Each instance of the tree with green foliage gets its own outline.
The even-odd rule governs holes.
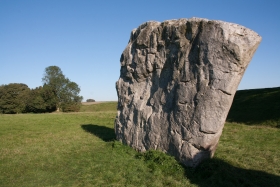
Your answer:
[[[56,66],[50,66],[45,69],[45,73],[43,78],[42,79],[44,86],[48,86],[54,92],[55,98],[56,107],[57,111],[60,111],[61,109],[66,112],[73,111],[78,111],[80,107],[82,99],[83,99],[82,96],[79,96],[80,89],[78,85],[74,82],[70,81],[69,79],[64,76],[60,68]]]
[[[50,87],[46,85],[42,86],[44,87],[41,86],[34,89],[30,90],[28,97],[26,101],[26,110],[27,112],[38,113],[52,112],[56,110],[55,94],[54,93]]]
[[[26,84],[18,83],[10,83],[12,84],[4,85],[0,86],[0,113],[9,114],[11,114],[22,113],[26,111],[25,103],[28,96],[30,90]]]

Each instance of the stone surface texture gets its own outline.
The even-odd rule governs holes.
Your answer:
[[[140,151],[145,151],[151,149],[160,150],[173,156],[187,166],[196,167],[201,161],[214,155],[229,110],[235,93],[246,68],[249,63],[261,40],[260,36],[252,30],[236,24],[220,21],[197,18],[170,20],[161,23],[153,21],[147,22],[132,31],[129,42],[120,59],[121,64],[120,77],[116,84],[118,99],[118,113],[115,122],[116,139]]]

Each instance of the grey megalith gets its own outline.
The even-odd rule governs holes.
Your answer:
[[[237,24],[220,21],[197,18],[162,21],[162,23],[153,21],[147,22],[132,31],[129,42],[120,59],[121,64],[120,77],[116,84],[118,99],[118,113],[115,122],[116,139],[142,152],[151,149],[160,150],[173,156],[186,166],[195,167],[204,159],[213,157],[229,110],[239,83],[253,55],[261,41],[261,37],[253,31]]]

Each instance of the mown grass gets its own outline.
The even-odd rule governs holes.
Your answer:
[[[36,114],[14,115],[0,115],[0,138],[1,142],[0,151],[0,186],[123,186],[127,185],[136,186],[146,185],[159,186],[173,184],[186,184],[187,180],[184,181],[184,171],[178,173],[174,172],[173,176],[167,176],[161,173],[160,169],[151,174],[154,170],[150,169],[144,160],[140,159],[139,154],[131,148],[122,145],[118,142],[113,141],[114,137],[113,123],[116,111],[111,113],[107,112],[58,114]],[[181,168],[175,160],[171,159],[172,163],[176,164]]]
[[[82,106],[80,113],[27,114],[9,115],[0,115],[0,186],[129,186],[198,186],[202,187],[215,186],[280,186],[280,129],[267,126],[262,126],[250,124],[250,126],[239,123],[226,123],[217,150],[213,159],[205,161],[195,169],[185,168],[172,157],[157,151],[149,151],[145,153],[140,153],[114,140],[114,121],[116,114],[116,102]]]

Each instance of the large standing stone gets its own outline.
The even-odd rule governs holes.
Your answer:
[[[257,33],[242,26],[236,24],[219,21],[196,18],[189,19],[169,20],[161,23],[153,21],[144,23],[132,31],[129,42],[120,58],[121,66],[120,77],[116,84],[118,96],[118,115],[115,122],[115,130],[117,139],[126,144],[140,151],[155,149],[169,153],[187,166],[195,167],[204,159],[212,157],[214,153],[235,93],[241,78],[260,42],[261,38]]]

